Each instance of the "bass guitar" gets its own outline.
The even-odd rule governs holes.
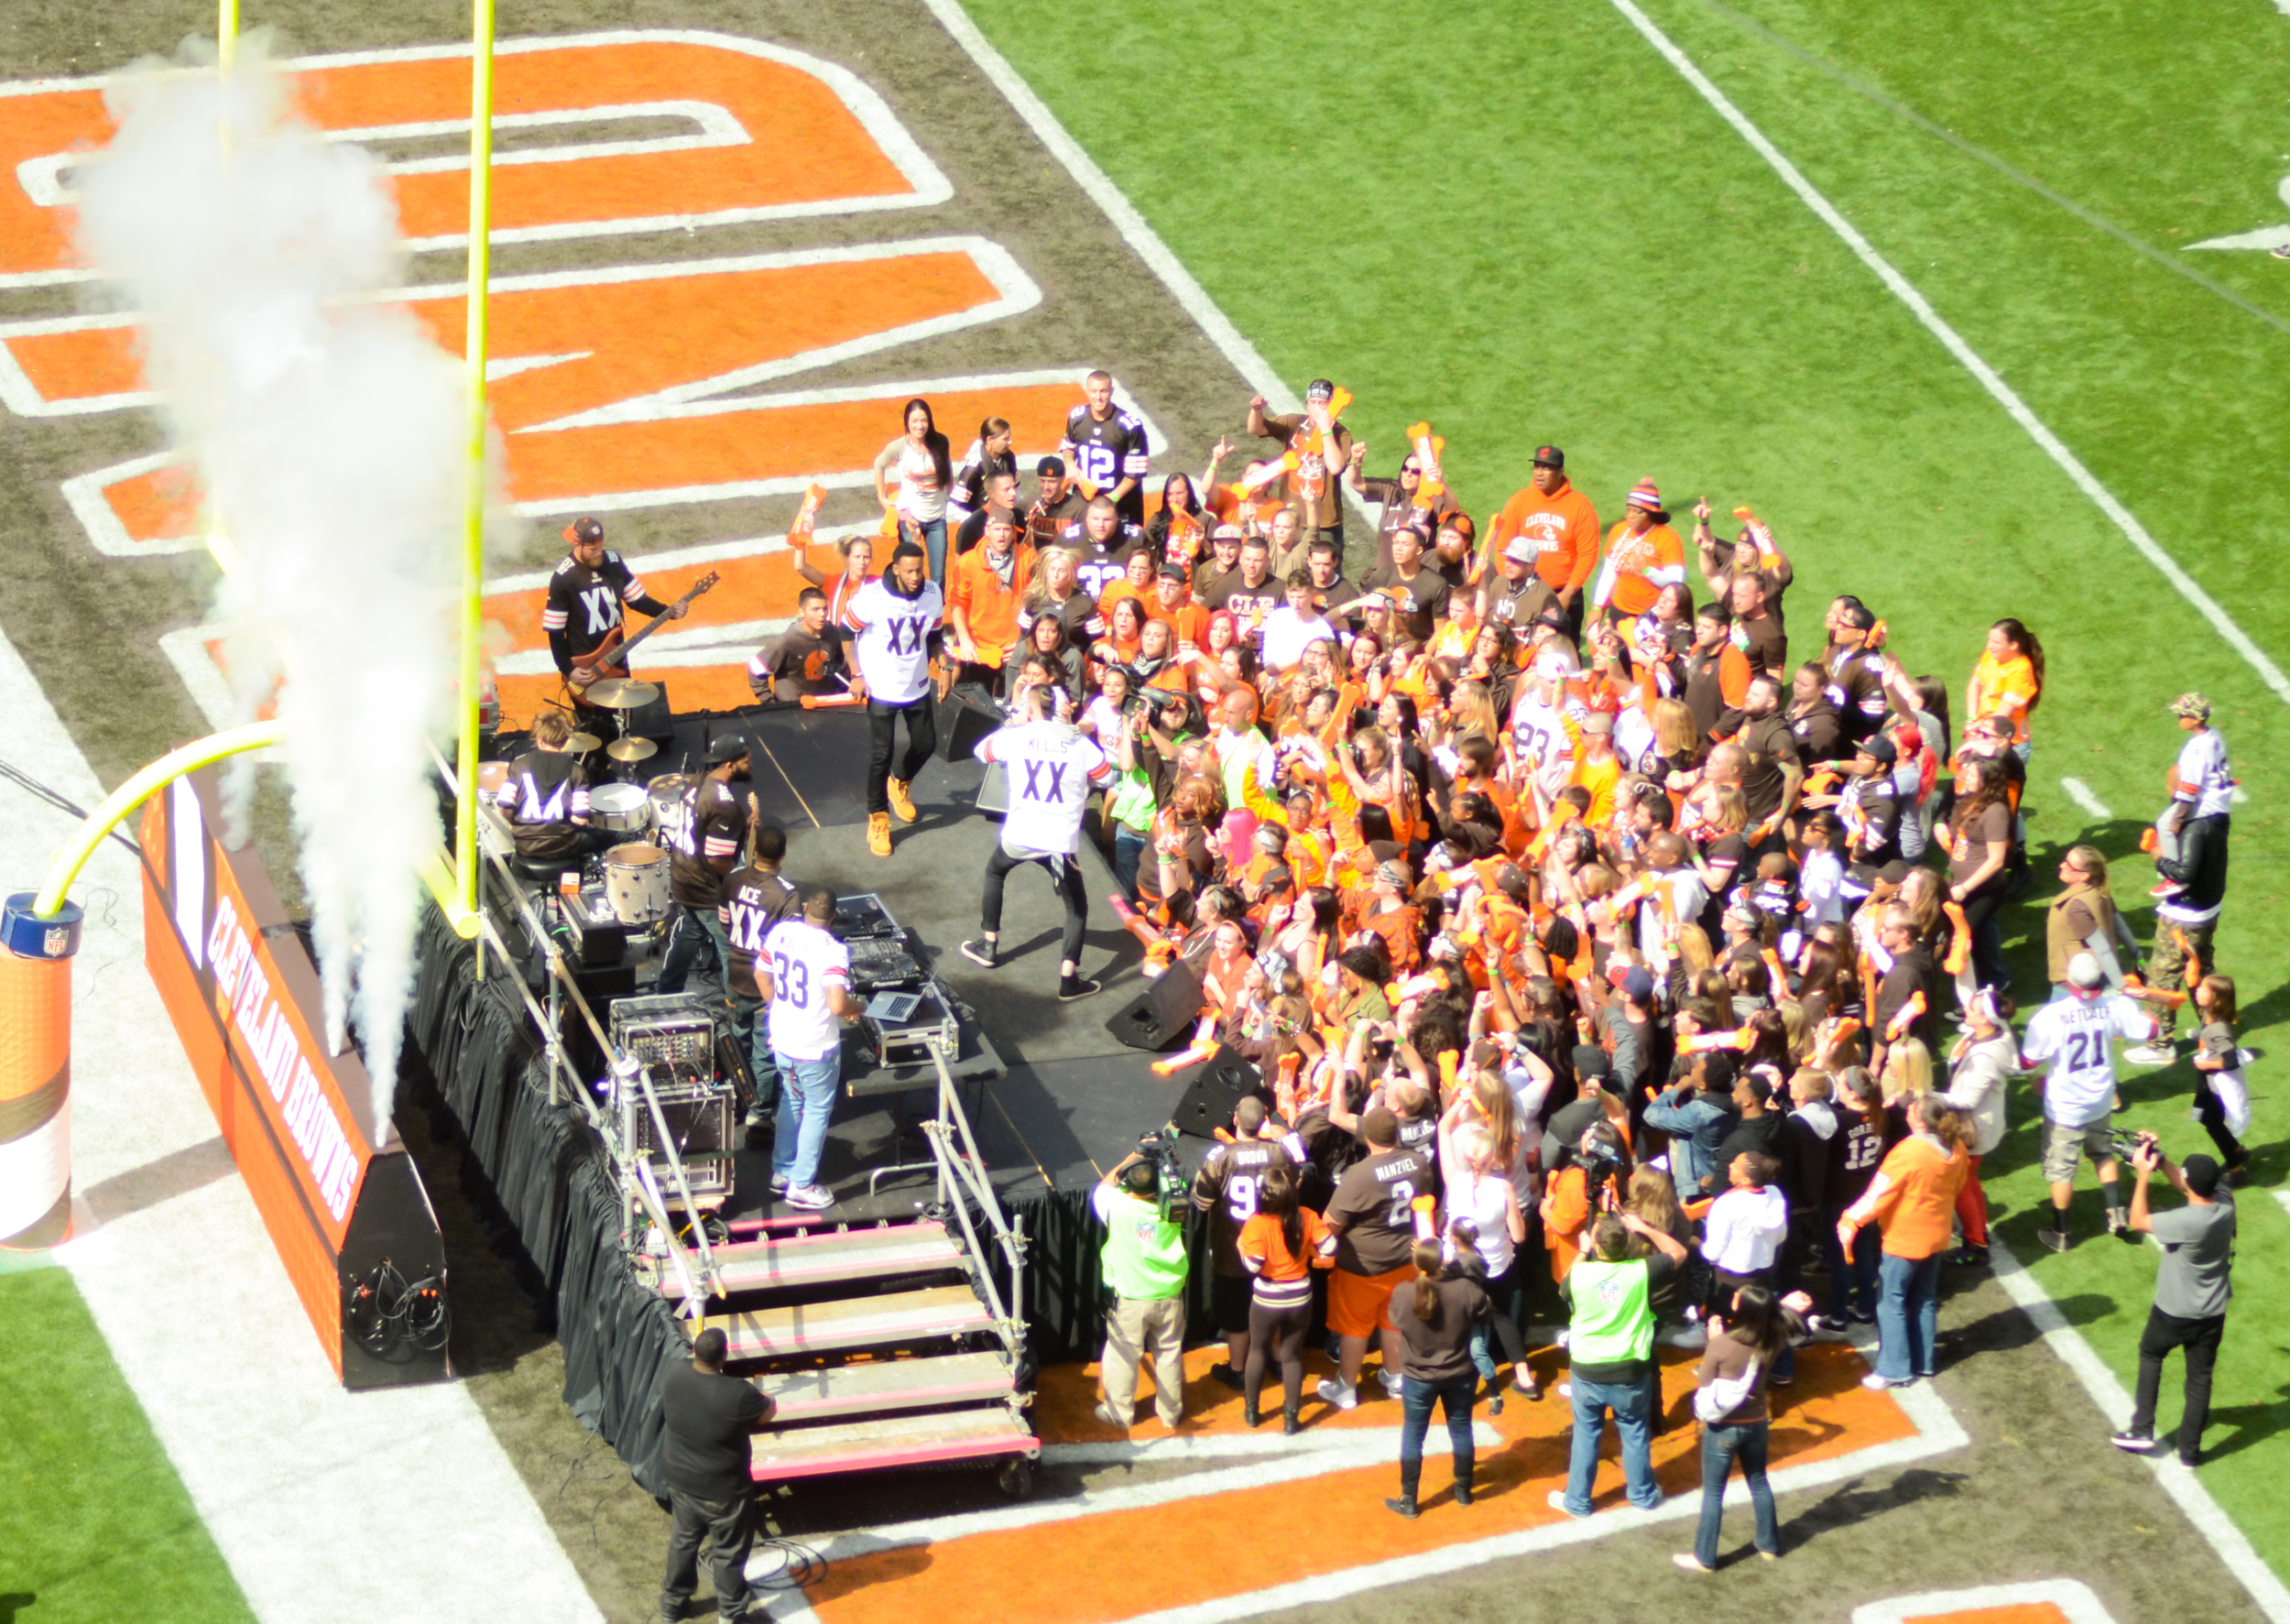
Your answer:
[[[625,673],[627,659],[644,640],[719,583],[719,573],[711,572],[700,579],[668,609],[632,637],[627,635],[625,624],[614,627],[594,650],[573,657],[568,684],[576,693],[618,668]]]

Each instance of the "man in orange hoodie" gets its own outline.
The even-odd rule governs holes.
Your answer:
[[[1488,550],[1498,555],[1514,536],[1525,535],[1537,548],[1536,572],[1567,612],[1573,632],[1580,628],[1580,596],[1599,555],[1601,534],[1594,505],[1565,478],[1564,452],[1545,444],[1535,451],[1531,485],[1516,493],[1499,512],[1489,532]]]

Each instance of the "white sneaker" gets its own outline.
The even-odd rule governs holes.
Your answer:
[[[2177,1058],[2176,1044],[2166,1046],[2155,1043],[2148,1043],[2126,1048],[2122,1052],[2122,1058],[2127,1063],[2143,1066],[2163,1066],[2174,1063]]]
[[[1913,1385],[1917,1378],[1912,1377],[1895,1380],[1872,1372],[1861,1378],[1860,1385],[1865,1389],[1874,1391],[1882,1391],[1893,1388]]]
[[[1403,1391],[1403,1378],[1388,1371],[1380,1373],[1380,1379],[1387,1395],[1394,1399],[1401,1398]]]
[[[1340,1411],[1351,1411],[1357,1407],[1358,1396],[1356,1388],[1335,1379],[1322,1379],[1317,1382],[1315,1390],[1317,1396]]]
[[[810,1211],[823,1210],[834,1204],[835,1197],[824,1188],[814,1184],[789,1188],[783,1198],[789,1205]]]

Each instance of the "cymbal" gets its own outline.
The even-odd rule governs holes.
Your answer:
[[[607,678],[593,682],[581,695],[588,703],[602,708],[623,710],[640,709],[659,697],[660,691],[657,685],[628,678]]]
[[[616,740],[605,747],[607,754],[612,759],[619,761],[636,761],[649,758],[657,753],[658,746],[650,739],[639,737],[629,737]]]
[[[567,749],[571,754],[586,754],[598,748],[602,742],[597,736],[583,731],[571,734],[567,740]]]

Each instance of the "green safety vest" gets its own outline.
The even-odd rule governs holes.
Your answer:
[[[1158,1202],[1140,1200],[1117,1189],[1109,1201],[1102,1262],[1106,1281],[1119,1298],[1159,1299],[1179,1296],[1184,1289],[1188,1270],[1183,1226],[1163,1219]]]
[[[1652,1353],[1655,1327],[1647,1268],[1643,1259],[1607,1262],[1586,1257],[1568,1273],[1566,1284],[1573,1304],[1568,1349],[1570,1361],[1577,1365],[1607,1365],[1646,1359]]]

